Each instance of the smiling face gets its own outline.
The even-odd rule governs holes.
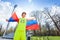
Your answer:
[[[22,18],[25,18],[26,16],[26,12],[23,12],[22,14]]]

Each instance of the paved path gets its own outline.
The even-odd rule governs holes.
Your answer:
[[[0,37],[0,40],[13,40],[11,39],[7,39]]]

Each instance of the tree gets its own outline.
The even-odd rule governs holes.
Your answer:
[[[47,13],[54,23],[57,29],[60,31],[60,30],[57,24],[50,14],[51,11],[48,10],[48,8],[44,8],[45,10],[43,11],[47,11]]]

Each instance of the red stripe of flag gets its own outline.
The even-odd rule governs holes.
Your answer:
[[[38,30],[39,29],[39,25],[37,24],[32,24],[34,25],[26,26],[26,30]]]
[[[14,12],[11,17],[12,18],[16,21],[18,22],[19,20],[16,14],[16,12]]]

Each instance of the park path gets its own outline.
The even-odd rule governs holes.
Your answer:
[[[8,39],[0,37],[0,40],[11,40],[13,39]]]

